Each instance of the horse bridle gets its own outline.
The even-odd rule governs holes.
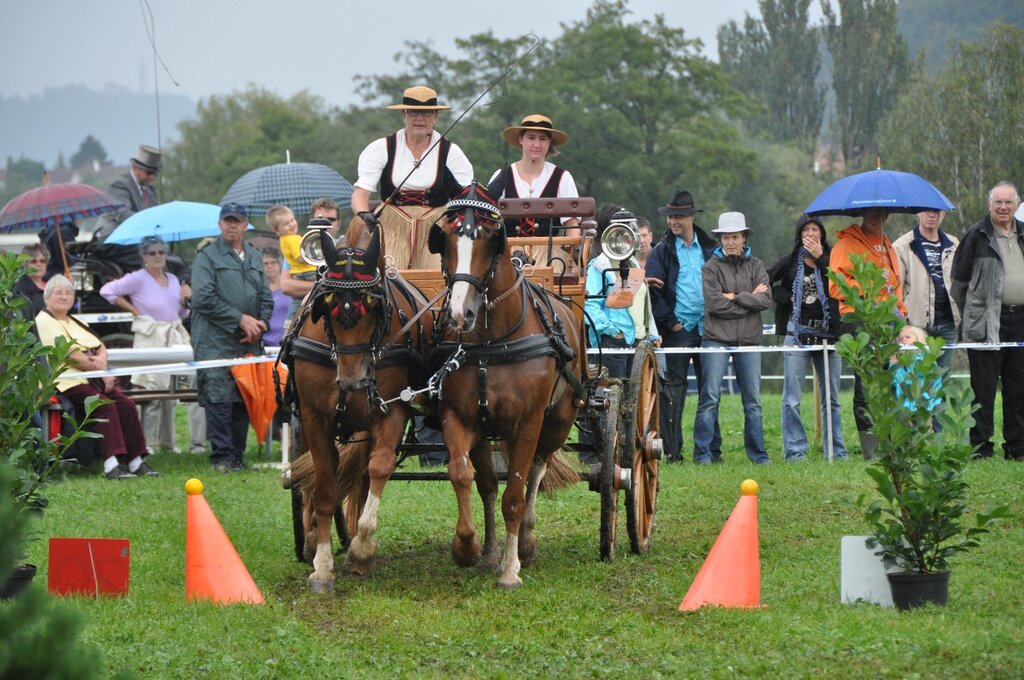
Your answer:
[[[330,348],[332,361],[336,361],[338,354],[352,355],[369,354],[369,366],[366,375],[353,390],[345,390],[339,386],[339,391],[345,392],[366,389],[369,404],[378,406],[385,414],[389,409],[378,391],[375,380],[375,368],[383,353],[382,342],[390,330],[392,306],[388,279],[381,275],[380,268],[375,268],[373,278],[360,280],[352,266],[353,249],[349,248],[339,254],[347,254],[344,272],[334,272],[326,264],[321,267],[317,296],[330,310],[324,317],[324,327]],[[383,315],[376,324],[369,342],[349,345],[339,345],[334,333],[331,317],[335,316],[348,320],[353,326],[359,319],[353,315],[359,312],[357,305],[363,305],[361,300],[352,301],[343,299],[353,295],[379,300],[380,305],[374,305],[378,314]],[[339,398],[336,416],[339,420],[345,408],[345,399]],[[326,298],[334,294],[337,299],[328,305]]]
[[[465,209],[454,213],[446,213],[445,216],[454,214],[459,221],[454,227],[448,227],[454,235],[461,237],[465,236],[474,241],[479,239],[483,235],[490,237],[497,235],[499,239],[504,236],[504,224],[499,221],[495,229],[489,232],[484,223],[478,224],[474,213],[475,208],[489,212],[493,211],[494,207],[486,202],[480,201],[467,200]],[[471,284],[484,298],[486,303],[489,284],[495,273],[503,249],[498,248],[492,253],[489,267],[482,279],[469,274],[465,274],[456,272],[453,276],[449,271],[446,258],[441,258],[442,272],[447,287],[450,291],[456,282],[462,281]],[[440,225],[442,229],[447,227]]]

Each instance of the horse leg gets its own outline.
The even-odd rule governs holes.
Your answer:
[[[315,515],[313,511],[312,494],[312,486],[302,490],[303,521],[304,535],[303,558],[309,564],[313,563],[316,547]]]
[[[519,534],[521,522],[525,513],[525,488],[532,464],[537,441],[537,434],[509,442],[510,454],[508,480],[502,498],[502,509],[506,530],[506,542],[498,584],[505,589],[514,589],[522,585],[522,581],[518,574],[521,567],[519,556]],[[524,420],[516,430],[519,433],[538,433],[543,421],[542,417]]]
[[[313,560],[314,570],[308,580],[310,588],[314,593],[333,592],[335,578],[333,571],[334,565],[334,557],[331,549],[332,539],[332,521],[339,499],[334,467],[336,456],[328,456],[326,461],[323,456],[313,454],[316,470],[312,499],[313,510],[315,517],[316,548]]]
[[[525,503],[525,511],[520,525],[518,553],[522,567],[528,567],[535,561],[537,554],[537,541],[533,530],[536,523],[536,516],[535,507],[540,483],[546,472],[547,467],[546,463],[536,459],[530,470],[527,487]]]
[[[408,418],[397,408],[393,408],[387,419],[377,424],[373,429],[373,448],[370,454],[367,471],[369,476],[369,488],[358,520],[357,529],[350,543],[344,567],[349,572],[359,576],[366,576],[372,567],[378,553],[378,543],[374,537],[378,524],[378,512],[384,488],[396,466],[396,452]]]
[[[458,517],[455,536],[451,545],[453,560],[459,566],[472,566],[480,559],[481,549],[472,517],[471,488],[474,480],[474,469],[468,454],[475,442],[471,445],[471,433],[462,423],[454,413],[449,412],[442,416],[442,425],[446,446],[449,452],[448,475],[456,494],[458,507]]]
[[[485,440],[481,440],[471,453],[471,458],[476,469],[476,480],[477,490],[483,504],[484,514],[484,543],[480,561],[477,566],[480,571],[497,573],[499,564],[499,555],[496,530],[495,509],[498,485],[498,480],[494,465],[492,446]]]

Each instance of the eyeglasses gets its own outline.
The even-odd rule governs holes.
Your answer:
[[[45,258],[34,258],[27,261],[31,264],[45,264],[49,261]]]
[[[991,205],[999,207],[1011,207],[1017,204],[1017,201],[1009,200],[994,200],[989,202]]]
[[[433,117],[436,112],[432,110],[406,110],[405,113],[407,117],[414,118],[426,118]]]
[[[150,256],[165,256],[168,252],[164,250],[159,250],[157,251],[150,251],[145,253],[145,255]]]
[[[332,224],[338,222],[339,218],[337,217],[318,216],[314,216],[313,219],[321,219],[326,220],[332,223]]]

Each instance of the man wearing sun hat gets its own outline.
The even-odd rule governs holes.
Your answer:
[[[434,130],[440,111],[451,108],[438,103],[437,91],[422,85],[406,88],[401,103],[386,107],[400,112],[405,125],[403,129],[369,144],[360,155],[358,163],[358,176],[352,198],[352,210],[372,228],[381,227],[387,254],[392,257],[399,269],[418,268],[440,268],[439,257],[428,252],[426,241],[430,227],[440,214],[447,202],[473,180],[473,167],[461,149]],[[381,200],[388,202],[384,210],[369,211],[369,200],[379,186]]]
[[[161,168],[162,156],[159,150],[147,145],[140,145],[136,154],[131,158],[129,171],[112,181],[108,190],[109,194],[123,203],[125,207],[119,211],[120,221],[137,212],[159,204],[153,183]]]
[[[695,215],[701,212],[689,191],[682,190],[674,193],[666,206],[658,208],[658,213],[666,217],[668,229],[663,237],[652,249],[645,266],[656,323],[666,349],[700,346],[704,329],[704,302],[702,288],[702,269],[717,243],[695,224]],[[700,354],[666,353],[666,376],[662,383],[661,431],[664,439],[666,461],[682,461],[682,416],[688,385],[688,369],[692,360],[699,390],[702,383]],[[720,433],[716,422],[713,449],[720,457]]]
[[[129,171],[119,176],[112,181],[106,191],[124,206],[113,212],[104,214],[97,222],[96,234],[102,238],[107,235],[122,222],[132,215],[146,208],[158,205],[157,195],[153,183],[162,168],[162,156],[160,151],[152,146],[140,145],[136,153],[130,160]]]

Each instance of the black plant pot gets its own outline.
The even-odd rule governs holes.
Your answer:
[[[938,606],[946,606],[948,597],[949,571],[934,573],[904,572],[887,574],[895,607],[900,610],[906,610],[929,604],[934,604]]]
[[[30,585],[37,571],[36,565],[28,564],[19,564],[15,568],[8,576],[0,589],[0,600],[7,600],[16,597]]]

